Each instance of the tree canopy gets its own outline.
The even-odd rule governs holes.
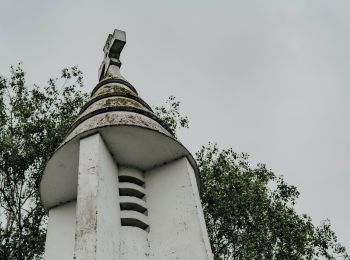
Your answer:
[[[46,162],[60,143],[82,106],[88,97],[78,88],[82,86],[82,74],[77,67],[62,70],[61,78],[50,79],[45,87],[40,87],[36,85],[27,86],[25,82],[25,74],[20,65],[11,69],[9,78],[0,77],[0,259],[33,259],[40,258],[44,248],[47,220],[46,213],[40,202],[39,191],[40,179]]]
[[[296,187],[287,184],[282,177],[275,174],[263,164],[252,167],[249,163],[249,158],[247,154],[237,154],[231,149],[221,150],[215,145],[204,146],[196,155],[201,175],[202,184],[201,197],[213,252],[216,259],[340,259],[350,259],[344,247],[337,242],[337,237],[331,229],[330,223],[327,219],[319,227],[314,226],[310,217],[305,214],[301,215],[297,214],[293,207],[299,194]]]
[[[350,259],[345,248],[339,244],[328,219],[319,226],[314,226],[309,216],[297,214],[293,208],[299,194],[297,188],[286,183],[282,177],[269,170],[264,164],[250,165],[248,155],[235,153],[232,149],[220,149],[217,145],[208,143],[196,153],[196,160],[199,167],[202,185],[201,197],[210,240],[216,260],[250,259]],[[11,68],[9,77],[0,77],[0,259],[40,259],[43,254],[47,222],[46,213],[40,202],[39,191],[39,183],[46,162],[61,142],[82,106],[87,100],[87,96],[82,90],[82,72],[76,67],[63,69],[60,77],[49,80],[46,86],[40,87],[35,85],[27,86],[25,82],[25,74],[20,65]],[[180,112],[180,103],[172,95],[164,104],[155,108],[156,114],[167,124],[174,134],[182,127],[188,128],[188,118]]]

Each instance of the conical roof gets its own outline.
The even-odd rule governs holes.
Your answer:
[[[95,87],[92,92],[90,100],[83,107],[79,116],[72,126],[67,137],[63,143],[68,141],[84,131],[88,131],[92,129],[110,125],[122,125],[129,124],[152,129],[163,133],[172,137],[174,137],[169,129],[154,113],[151,107],[143,100],[139,96],[134,86],[121,76],[120,69],[121,63],[119,57],[122,50],[126,42],[125,32],[118,30],[114,30],[114,33],[109,35],[104,49],[105,57],[100,67],[99,76],[100,81]],[[110,113],[107,112],[131,112],[134,114]],[[93,120],[89,119],[101,115]],[[150,120],[144,120],[145,116]],[[142,115],[142,117],[137,116]]]
[[[96,133],[100,134],[115,160],[120,165],[129,166],[145,171],[182,157],[186,157],[194,170],[199,185],[198,169],[191,154],[174,136],[169,129],[154,113],[149,105],[139,97],[135,88],[125,79],[120,75],[120,54],[126,42],[125,32],[114,29],[114,33],[109,35],[104,50],[105,56],[99,71],[99,82],[93,90],[89,101],[85,104],[76,120],[71,127],[66,137],[47,164],[41,181],[40,190],[43,204],[47,209],[76,198],[77,176],[79,169],[79,139]]]

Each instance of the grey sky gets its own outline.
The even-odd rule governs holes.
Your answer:
[[[350,228],[348,224],[350,217],[350,163],[350,18],[349,14],[350,2],[346,0],[331,1],[327,0],[222,1],[68,1],[36,1],[2,0],[0,4],[0,74],[7,74],[10,65],[23,61],[29,83],[44,83],[49,77],[59,75],[61,68],[78,64],[85,74],[86,90],[90,91],[97,82],[97,71],[103,56],[102,50],[107,34],[116,28],[127,31],[127,44],[122,54],[122,73],[138,90],[141,96],[151,105],[161,104],[172,93],[182,102],[183,110],[190,118],[190,129],[179,133],[182,140],[194,153],[201,145],[211,141],[217,142],[222,147],[233,147],[236,151],[250,153],[253,162],[264,162],[276,172],[284,175],[288,182],[297,186],[301,193],[297,209],[312,216],[316,225],[324,218],[329,218],[341,241],[350,249]]]

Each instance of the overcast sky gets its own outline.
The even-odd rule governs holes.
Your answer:
[[[235,151],[250,153],[252,162],[263,162],[277,173],[283,174],[288,182],[298,187],[301,194],[297,207],[299,213],[308,213],[318,225],[322,219],[329,218],[341,242],[350,249],[350,188],[350,14],[350,0],[299,0],[251,1],[247,0],[227,1],[152,1],[38,1],[0,0],[0,74],[8,76],[9,66],[22,60],[27,76],[27,83],[44,84],[48,78],[58,76],[62,67],[79,65],[85,75],[86,91],[91,91],[97,82],[97,71],[103,57],[102,51],[107,35],[117,28],[127,31],[127,44],[122,54],[122,73],[137,89],[141,96],[151,105],[161,104],[170,95],[174,95],[181,101],[183,109],[190,119],[190,129],[180,133],[181,140],[193,153],[209,141],[216,142],[223,148],[233,147]]]

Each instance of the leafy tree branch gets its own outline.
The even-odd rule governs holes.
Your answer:
[[[87,99],[87,95],[78,89],[82,86],[82,73],[76,66],[63,70],[60,78],[50,79],[45,87],[35,85],[27,86],[25,82],[25,74],[20,64],[16,67],[11,67],[9,78],[0,77],[0,210],[1,214],[0,221],[0,259],[37,259],[41,258],[44,247],[47,220],[46,213],[40,203],[39,190],[40,180],[46,161],[61,142],[69,127],[76,117],[81,107]]]

